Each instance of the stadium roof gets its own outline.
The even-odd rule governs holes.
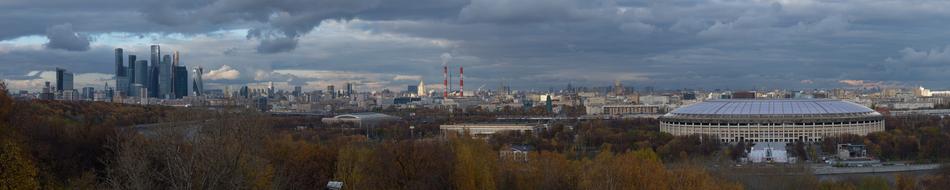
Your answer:
[[[363,120],[372,119],[398,119],[398,117],[380,113],[367,112],[364,112],[360,113],[354,113],[339,115],[332,118],[341,119],[359,119]]]
[[[784,115],[841,114],[864,113],[869,113],[874,111],[864,106],[850,102],[838,100],[824,99],[723,99],[721,100],[709,100],[679,108],[671,112],[672,114],[699,115]]]

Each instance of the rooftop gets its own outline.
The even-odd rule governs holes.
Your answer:
[[[709,100],[679,108],[670,113],[677,114],[719,115],[794,115],[817,114],[839,114],[862,113],[869,113],[874,111],[862,105],[846,101],[827,99],[722,99],[720,100]]]

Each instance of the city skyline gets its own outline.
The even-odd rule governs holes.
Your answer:
[[[126,55],[133,54],[151,62],[149,45],[157,44],[165,48],[184,52],[182,56],[189,67],[203,66],[207,75],[202,77],[208,89],[249,85],[264,87],[270,82],[284,90],[299,86],[312,90],[354,83],[362,90],[400,89],[425,81],[428,90],[440,88],[443,79],[441,63],[448,60],[452,71],[463,65],[468,71],[467,82],[470,90],[483,85],[492,89],[502,82],[523,90],[542,90],[566,86],[609,86],[615,79],[631,87],[763,89],[785,88],[800,89],[876,86],[924,86],[940,90],[950,87],[941,77],[950,67],[950,50],[942,21],[950,18],[950,13],[941,10],[950,6],[944,1],[916,1],[912,4],[898,1],[878,1],[871,3],[859,1],[736,1],[655,2],[621,1],[446,1],[402,3],[397,1],[320,5],[295,5],[284,1],[259,2],[251,5],[225,0],[191,4],[172,1],[139,3],[103,1],[89,2],[63,2],[40,4],[23,1],[6,1],[0,9],[11,14],[0,15],[0,20],[15,22],[20,26],[0,30],[0,76],[14,89],[38,90],[55,78],[55,68],[65,68],[75,74],[76,88],[116,84],[111,60],[115,48],[123,48]],[[45,17],[29,16],[33,12],[59,12]]]

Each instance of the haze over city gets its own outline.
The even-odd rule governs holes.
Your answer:
[[[0,2],[0,19],[7,26],[0,30],[0,74],[12,89],[40,90],[44,81],[52,81],[54,67],[66,68],[75,73],[77,86],[99,86],[113,80],[111,59],[113,48],[123,48],[128,53],[145,54],[149,45],[158,44],[165,49],[182,52],[182,62],[189,67],[200,66],[215,73],[204,78],[211,89],[227,85],[264,85],[271,81],[284,88],[300,85],[307,89],[320,89],[329,84],[358,83],[361,90],[396,89],[423,80],[432,85],[441,82],[442,55],[451,55],[450,66],[466,66],[469,86],[495,86],[505,81],[518,90],[562,88],[569,83],[578,86],[607,86],[617,79],[633,87],[654,86],[667,89],[696,88],[715,89],[826,88],[873,85],[950,87],[942,81],[950,56],[946,20],[950,18],[946,1],[756,1],[616,1],[528,0],[342,1],[320,1],[316,3],[300,3],[296,1],[125,1],[113,0],[75,1],[36,1],[10,0]]]

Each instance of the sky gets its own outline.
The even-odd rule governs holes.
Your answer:
[[[180,51],[182,63],[190,68],[203,66],[206,88],[261,86],[273,81],[278,88],[289,89],[296,85],[311,90],[324,89],[326,85],[342,86],[348,82],[357,84],[358,90],[402,90],[423,80],[429,89],[441,89],[443,63],[454,72],[465,66],[466,89],[496,89],[502,82],[517,89],[538,90],[576,86],[609,86],[616,80],[635,88],[651,86],[662,89],[762,89],[785,88],[798,89],[891,86],[923,86],[936,89],[950,88],[947,82],[950,66],[950,1],[940,0],[524,0],[85,0],[2,0],[0,4],[0,51],[0,76],[12,89],[37,90],[47,81],[53,81],[53,68],[61,67],[76,73],[76,87],[114,85],[114,47],[142,58],[148,56],[148,45],[160,44],[163,52]]]

